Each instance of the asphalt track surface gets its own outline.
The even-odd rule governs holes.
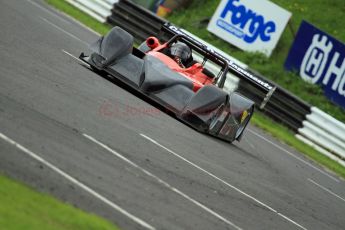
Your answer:
[[[49,193],[84,210],[100,215],[126,229],[345,229],[345,185],[343,180],[313,163],[298,153],[254,127],[249,127],[240,143],[229,144],[197,132],[157,109],[124,89],[93,73],[83,66],[74,57],[87,48],[87,44],[95,40],[98,36],[68,17],[57,12],[40,1],[8,0],[1,1],[0,14],[0,80],[0,172],[22,181],[41,191]]]

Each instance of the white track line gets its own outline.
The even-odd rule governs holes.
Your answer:
[[[334,196],[340,199],[345,202],[345,199],[340,196],[336,194],[330,190],[319,184],[312,180],[313,179],[308,178],[308,182],[309,181],[320,188]]]
[[[87,66],[87,67],[91,68],[91,66],[87,63],[84,62],[70,53],[62,49],[61,51],[66,54],[72,58],[76,60],[80,63]]]
[[[88,27],[77,20],[71,16],[63,12],[60,11],[58,12],[68,18],[75,23],[88,31],[98,36],[101,36],[101,34],[95,31],[89,27]]]
[[[310,167],[314,169],[324,175],[339,183],[340,181],[334,177],[324,171],[320,169],[308,162],[299,157],[285,149],[269,140],[261,135],[252,130],[248,129],[248,131],[265,141],[271,144],[282,151],[283,151],[289,155],[300,161]]]
[[[295,158],[300,161],[316,170],[330,178],[335,181],[339,183],[340,181],[334,177],[325,172],[306,161],[296,156],[283,148],[264,137],[252,130],[248,129],[250,132],[264,140],[278,148],[283,151],[287,153],[291,156]],[[38,4],[29,0],[27,0],[27,1],[41,9],[67,22],[66,20],[62,18],[48,10],[44,8]],[[49,23],[68,34],[88,45],[87,43],[83,41],[71,34],[65,31],[59,27],[54,24],[53,24],[46,19],[42,18],[42,19],[47,20],[48,24]],[[71,19],[77,23],[81,26],[98,35],[100,35],[100,34],[87,27],[69,16],[70,20]]]
[[[0,134],[0,138],[13,145],[31,157],[43,164],[63,177],[69,181],[82,189],[98,199],[124,215],[133,221],[145,228],[151,230],[156,229],[144,221],[133,215],[128,212],[122,208],[101,195],[92,189],[71,176],[52,164],[45,160],[44,159],[18,143],[1,133]]]
[[[27,0],[27,2],[28,2],[34,6],[51,15],[55,17],[68,24],[72,24],[71,23],[57,14],[51,11],[35,2],[30,0]]]
[[[141,167],[127,158],[122,155],[94,138],[86,134],[83,134],[86,138],[105,149],[114,155],[132,166],[132,167],[136,168],[148,176],[154,179],[159,183],[169,189],[201,208],[217,218],[234,228],[238,230],[242,229],[236,225],[219,214],[213,211],[209,208],[185,194],[176,188],[172,186],[155,175]]]
[[[60,27],[53,23],[47,19],[43,17],[39,16],[41,19],[55,28],[59,30],[69,36],[75,39],[88,46],[89,44],[86,42],[80,39],[74,35],[66,31]]]
[[[71,22],[67,20],[60,16],[60,14],[63,15],[70,20],[82,27],[90,32],[94,33],[96,35],[100,36],[101,34],[86,26],[74,18],[67,14],[61,11],[54,13],[55,9],[52,8],[52,11],[51,11],[35,2],[30,0],[27,0],[27,2],[28,2],[40,9],[63,21],[68,24],[71,24]]]
[[[256,150],[255,146],[248,140],[247,139],[246,137],[243,137],[243,140],[254,150]]]
[[[275,209],[264,203],[254,197],[250,195],[238,188],[234,186],[206,170],[196,164],[181,156],[173,151],[162,145],[153,139],[143,134],[139,134],[146,139],[170,153],[180,159],[192,166],[196,168],[213,178],[217,180],[236,191],[243,195],[252,200],[276,214],[282,217],[291,223],[302,229],[306,230],[306,228],[291,219],[275,210]]]
[[[287,153],[291,156],[295,158],[300,161],[316,170],[330,178],[335,181],[339,183],[340,181],[334,177],[325,172],[306,161],[296,156],[278,145],[272,142],[266,138],[257,133],[252,130],[248,129],[250,132],[264,140],[278,148],[283,151]],[[48,23],[67,34],[80,41],[87,45],[90,45],[80,39],[59,27],[46,19],[42,17],[40,17]],[[70,18],[81,26],[98,35],[100,35],[100,34],[87,27],[74,19],[70,17]],[[27,1],[46,11],[58,17],[58,16],[34,2],[30,1],[32,0],[27,0]],[[62,19],[61,16],[60,19]]]

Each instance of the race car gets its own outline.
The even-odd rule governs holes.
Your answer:
[[[236,92],[226,92],[223,88],[229,70],[234,71],[233,64],[217,53],[185,34],[174,31],[174,37],[162,44],[157,37],[149,37],[139,48],[133,47],[133,36],[120,27],[113,27],[106,35],[101,37],[94,43],[90,45],[88,54],[82,53],[79,58],[90,66],[92,70],[101,75],[109,75],[121,81],[127,86],[153,101],[173,114],[179,120],[201,132],[209,134],[229,142],[240,139],[254,112],[254,102]],[[246,77],[243,71],[235,70],[240,75]],[[198,57],[202,59],[201,63],[192,57]],[[212,65],[212,69],[207,68]],[[251,81],[254,79],[247,78]]]

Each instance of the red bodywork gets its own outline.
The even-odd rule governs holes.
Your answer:
[[[160,60],[164,63],[171,69],[176,72],[189,79],[193,82],[193,91],[195,92],[197,91],[205,85],[209,85],[213,83],[213,79],[209,77],[202,72],[204,68],[203,67],[200,63],[196,63],[191,66],[187,68],[183,68],[181,67],[170,57],[161,52],[161,51],[167,47],[166,43],[161,45],[156,37],[149,37],[146,41],[146,42],[148,46],[151,50],[147,52],[147,55],[150,55],[155,57]]]

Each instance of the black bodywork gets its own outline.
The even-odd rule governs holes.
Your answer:
[[[205,46],[197,42],[191,38],[182,34],[178,33],[167,43],[182,40],[205,57],[220,65],[222,67],[214,85],[206,85],[196,92],[193,91],[193,84],[191,80],[172,70],[160,60],[133,47],[133,37],[120,27],[115,27],[106,35],[101,37],[94,43],[89,46],[90,52],[87,56],[83,52],[79,58],[88,64],[97,73],[110,75],[120,80],[143,95],[151,99],[175,114],[177,118],[181,120],[199,131],[204,132],[230,142],[236,140],[240,140],[244,130],[253,114],[254,110],[254,102],[235,92],[226,92],[222,90],[225,80],[227,71],[233,70],[228,61],[221,56],[210,50]],[[234,71],[241,75],[243,73]]]

